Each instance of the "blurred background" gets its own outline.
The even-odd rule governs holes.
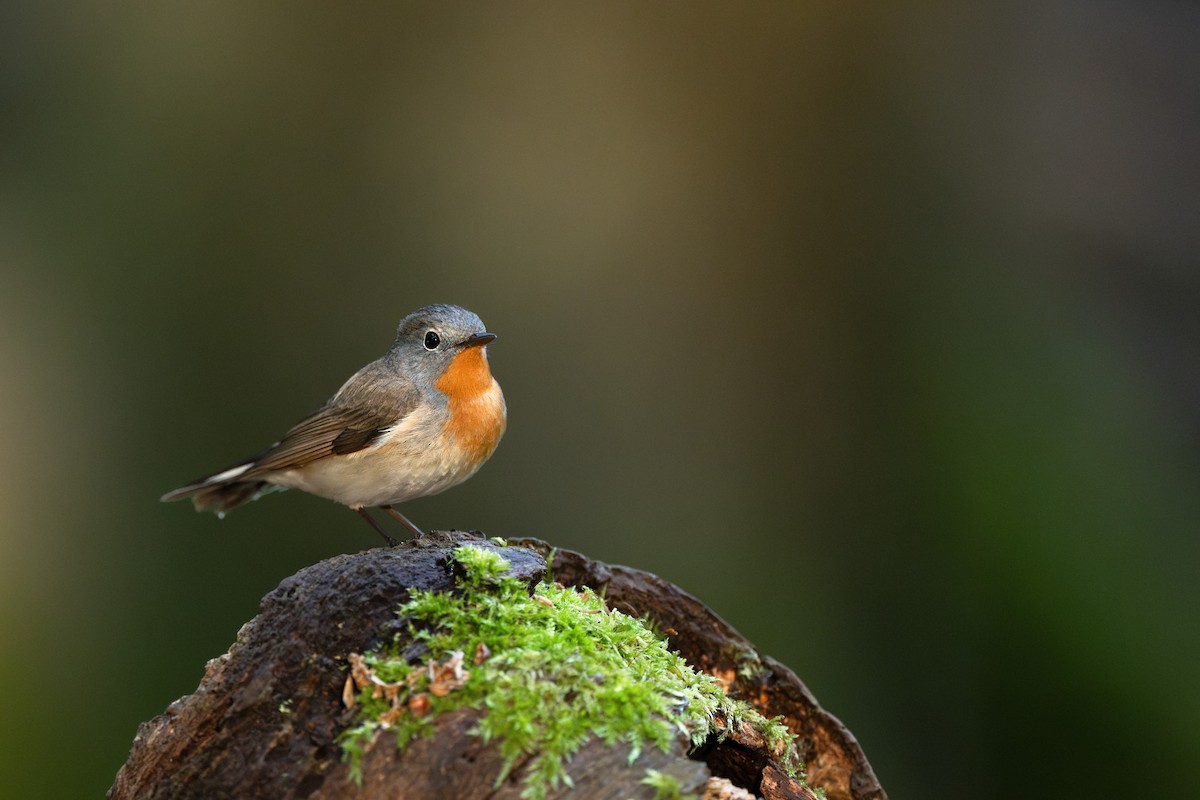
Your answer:
[[[404,507],[418,525],[530,536],[661,574],[698,596],[801,678],[857,736],[892,798],[1070,798],[1126,789],[1167,797],[1197,796],[1200,747],[1200,47],[1200,13],[1193,4],[1084,1],[877,4],[820,2],[394,3],[385,11],[298,3],[25,3],[0,9],[0,482],[0,784],[6,797],[97,797],[109,787],[139,724],[189,692],[277,582],[316,560],[377,545],[375,533],[340,506],[297,493],[271,496],[221,520],[157,501],[160,493],[263,448],[389,345],[402,315],[430,301],[464,304],[500,335],[489,356],[509,402],[510,430],[493,460],[467,485]]]

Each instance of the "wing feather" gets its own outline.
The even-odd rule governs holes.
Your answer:
[[[414,410],[419,403],[419,393],[409,382],[398,380],[392,370],[384,368],[380,362],[375,362],[359,372],[323,407],[291,428],[279,442],[256,457],[251,467],[239,476],[239,480],[251,479],[272,472],[297,468],[329,455],[343,455],[365,449]]]
[[[389,429],[398,424],[418,407],[420,394],[411,381],[403,381],[381,359],[367,366],[351,377],[326,405],[292,427],[280,441],[257,454],[226,469],[170,492],[161,498],[165,501],[192,498],[198,510],[211,510],[222,513],[280,487],[270,485],[264,478],[273,472],[297,468],[329,455],[345,455],[367,448]]]

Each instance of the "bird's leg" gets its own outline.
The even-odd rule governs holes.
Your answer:
[[[384,530],[380,525],[365,509],[361,507],[353,507],[353,510],[365,519],[385,540],[389,546],[394,547],[400,543],[388,534]]]
[[[422,538],[425,534],[402,514],[394,509],[391,505],[384,505],[379,507],[406,527],[418,538]]]

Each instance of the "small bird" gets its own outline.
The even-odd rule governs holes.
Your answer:
[[[476,314],[455,305],[436,304],[417,309],[400,322],[394,343],[385,355],[356,372],[324,406],[292,427],[282,439],[258,454],[162,496],[162,502],[191,498],[197,510],[223,513],[272,491],[294,488],[347,505],[365,519],[390,545],[396,542],[365,509],[378,506],[419,537],[424,533],[392,506],[442,491],[469,479],[494,452],[507,426],[505,397],[489,369],[485,347],[495,339]]]

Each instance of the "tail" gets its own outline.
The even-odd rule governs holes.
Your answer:
[[[258,479],[238,480],[239,476],[253,465],[252,461],[202,479],[164,494],[160,501],[168,502],[187,498],[191,498],[197,511],[212,511],[221,516],[226,512],[242,504],[256,499],[266,493],[285,488],[272,485]]]

